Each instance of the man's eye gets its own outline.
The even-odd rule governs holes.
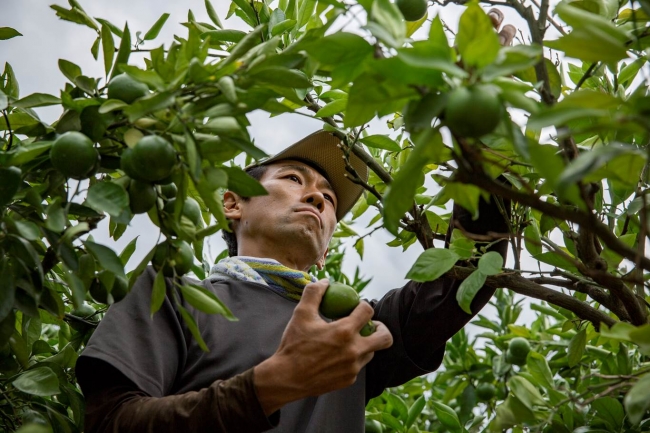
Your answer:
[[[325,199],[330,201],[333,205],[334,203],[334,201],[333,197],[328,194],[324,194]]]
[[[300,178],[298,176],[294,175],[291,175],[287,176],[287,178],[298,183],[301,183]]]

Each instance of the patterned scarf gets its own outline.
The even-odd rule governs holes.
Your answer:
[[[232,279],[253,282],[265,285],[282,296],[288,299],[299,301],[306,284],[317,281],[317,279],[307,273],[289,268],[272,259],[261,258],[242,256],[223,258],[216,264],[212,266],[210,276],[210,281],[215,281],[221,279]]]

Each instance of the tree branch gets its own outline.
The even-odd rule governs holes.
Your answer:
[[[605,323],[610,327],[614,325],[617,321],[605,313],[594,308],[587,303],[579,300],[576,298],[548,288],[524,278],[518,274],[501,274],[487,277],[485,285],[491,288],[507,288],[522,295],[545,301],[572,311],[577,316],[581,319],[590,321],[598,330],[600,323]],[[455,266],[446,275],[459,280],[464,280],[476,269],[463,267]]]

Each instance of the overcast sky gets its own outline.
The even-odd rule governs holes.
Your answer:
[[[95,62],[89,51],[96,37],[95,31],[86,27],[59,20],[48,6],[52,3],[33,0],[0,0],[3,12],[0,16],[0,26],[14,27],[24,36],[0,42],[0,66],[9,61],[17,76],[22,97],[35,92],[58,95],[66,80],[57,67],[58,59],[65,59],[80,65],[85,76],[104,77],[102,58]],[[171,13],[170,17],[157,39],[148,43],[142,48],[153,48],[170,42],[175,34],[186,35],[186,29],[178,23],[186,20],[188,9],[192,9],[199,21],[209,22],[202,0],[188,0],[181,2],[166,0],[153,1],[115,0],[108,2],[80,1],[90,16],[104,18],[122,28],[127,20],[131,30],[146,32],[162,13]],[[384,245],[393,238],[388,232],[381,230],[365,240],[365,256],[362,263],[350,245],[344,267],[349,275],[353,274],[355,266],[359,265],[363,275],[373,277],[373,281],[364,293],[366,297],[377,298],[387,291],[405,284],[404,276],[422,250],[417,243],[405,252]],[[272,118],[262,111],[249,115],[252,125],[250,131],[259,147],[272,154],[321,127],[321,122],[296,115],[288,114]],[[119,242],[114,243],[108,238],[107,224],[92,233],[95,238],[119,251],[135,236],[139,236],[138,251],[133,260],[138,260],[156,243],[157,229],[149,223],[147,217],[138,216]],[[439,12],[446,23],[455,30],[462,8],[453,6],[442,10],[431,8],[429,12],[430,18]],[[61,115],[60,107],[36,109],[44,121],[53,122]],[[212,258],[226,247],[219,234],[208,241]],[[214,0],[213,4],[223,21],[230,2],[225,0]],[[373,121],[371,133],[387,133],[384,120]],[[507,21],[523,29],[522,19],[505,9]],[[224,22],[227,28],[246,28],[237,17]],[[142,54],[132,54],[130,63],[141,64]],[[357,224],[353,227],[361,234],[366,233],[365,224]],[[65,2],[59,1],[59,5],[69,7]],[[426,23],[421,31],[429,31]]]

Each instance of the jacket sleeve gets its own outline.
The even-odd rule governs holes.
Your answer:
[[[221,432],[230,432],[235,431],[249,433],[263,432],[276,426],[279,421],[279,411],[272,415],[270,419],[266,417],[256,395],[253,379],[253,368],[227,380],[217,380],[210,386],[199,391],[162,397],[152,397],[140,389],[131,381],[109,364],[100,360],[91,360],[87,366],[93,368],[82,370],[80,379],[86,400],[85,431],[89,433],[154,433],[202,431]]]
[[[394,343],[392,347],[386,350],[377,352],[367,368],[366,401],[382,393],[385,388],[400,385],[415,377],[435,371],[441,365],[447,340],[462,328],[488,303],[495,290],[484,286],[479,290],[470,307],[473,314],[467,314],[457,305],[456,294],[461,282],[444,276],[436,280],[422,283],[410,281],[403,288],[391,290],[381,300],[371,302],[375,310],[374,319],[383,322],[393,334]],[[492,232],[505,233],[509,231],[507,221],[497,203],[492,198],[489,203],[481,198],[479,206],[479,218],[473,221],[470,213],[458,205],[454,206],[446,243],[447,247],[452,229],[460,227],[467,232],[482,235]],[[508,246],[507,239],[492,244],[488,250],[498,252],[505,260]],[[504,208],[509,212],[510,204],[506,201]]]
[[[254,388],[252,369],[226,380],[219,380],[200,390],[181,394],[175,394],[177,378],[187,359],[187,341],[191,337],[172,302],[166,297],[159,311],[152,317],[150,311],[152,289],[155,273],[149,267],[138,279],[129,294],[121,301],[112,305],[87,344],[76,365],[76,375],[87,402],[86,414],[87,432],[167,432],[203,431],[224,432],[236,431],[259,432],[274,427],[263,412]],[[279,412],[275,418],[279,421]]]

